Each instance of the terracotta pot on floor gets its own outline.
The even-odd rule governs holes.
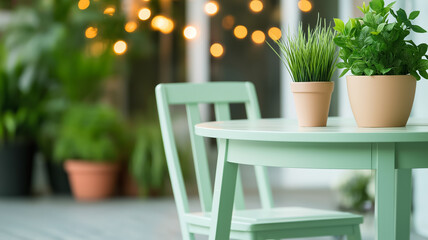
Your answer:
[[[298,120],[300,127],[321,127],[326,126],[331,99],[331,97],[334,87],[334,82],[291,82],[291,90],[293,93]]]
[[[65,168],[68,173],[69,178],[73,194],[76,199],[80,201],[97,201],[111,196],[114,192],[116,188],[117,178],[119,170],[119,164],[115,163],[98,163],[79,160],[67,160],[65,163]]]
[[[384,76],[347,76],[347,85],[349,98],[352,110],[356,121],[359,127],[402,127],[406,125],[412,109],[416,87],[416,79],[410,75],[386,75]]]

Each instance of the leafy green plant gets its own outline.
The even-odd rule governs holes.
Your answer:
[[[302,23],[299,26],[297,35],[293,36],[289,31],[285,38],[275,41],[282,55],[278,52],[268,43],[267,43],[278,56],[286,67],[294,82],[331,81],[332,76],[336,68],[335,66],[337,59],[336,48],[333,39],[335,35],[334,31],[327,25],[326,20],[322,21],[319,19],[314,29],[308,28],[306,35],[303,31]]]
[[[167,176],[167,166],[159,124],[156,122],[145,122],[139,126],[136,132],[135,141],[135,145],[129,162],[128,169],[131,174],[136,181],[141,195],[159,194],[162,190]]]
[[[42,107],[45,101],[44,94],[45,92],[42,86],[38,85],[33,85],[24,91],[20,85],[17,77],[11,75],[6,71],[4,63],[5,60],[3,46],[0,42],[0,143],[19,141],[33,141],[35,137],[38,124],[40,123],[42,116]]]
[[[60,127],[54,150],[54,158],[63,161],[69,159],[78,159],[87,161],[102,162],[112,162],[120,160],[125,155],[127,143],[123,126],[123,121],[119,114],[113,109],[105,105],[89,105],[81,104],[72,106],[63,117]]]
[[[424,43],[417,45],[411,40],[406,40],[406,38],[411,32],[422,33],[427,32],[421,27],[411,22],[421,13],[418,11],[413,11],[408,16],[404,9],[399,9],[396,13],[392,8],[395,2],[385,6],[384,0],[372,0],[367,7],[364,3],[359,9],[363,12],[364,17],[360,18],[352,18],[345,24],[341,19],[334,19],[335,23],[334,29],[339,33],[333,40],[340,48],[339,56],[344,61],[337,64],[337,68],[345,68],[341,75],[345,75],[349,70],[355,75],[405,75],[410,74],[419,80],[421,76],[427,79],[428,59],[427,53],[428,45]],[[389,18],[390,14],[396,21],[390,23]]]
[[[338,191],[339,195],[339,201],[340,207],[350,210],[349,209],[359,212],[363,212],[371,210],[374,204],[374,198],[373,194],[371,190],[374,180],[373,175],[369,172],[354,171],[349,173],[342,178],[337,186]]]

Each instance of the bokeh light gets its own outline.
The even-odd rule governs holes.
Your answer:
[[[136,22],[132,21],[129,21],[131,22],[126,23],[125,27],[125,31],[129,33],[130,33],[134,32],[137,28],[138,26]]]
[[[91,39],[95,38],[96,37],[98,33],[98,29],[95,27],[88,27],[85,32],[85,34],[86,38]]]
[[[189,39],[194,39],[197,35],[197,29],[193,26],[188,26],[183,30],[183,34],[185,38],[191,40]]]
[[[222,25],[224,29],[228,30],[232,29],[235,23],[235,19],[232,15],[229,15],[225,16],[222,20]]]
[[[108,15],[113,16],[116,10],[114,7],[108,7],[104,10],[104,14]]]
[[[312,10],[312,3],[308,0],[301,0],[298,2],[298,6],[300,10],[304,12],[308,12]]]
[[[263,7],[263,3],[259,0],[252,0],[249,4],[249,6],[250,10],[256,13],[260,12],[262,11],[264,6]]]
[[[260,44],[264,43],[265,39],[266,38],[264,33],[262,31],[258,30],[257,30],[252,33],[251,37],[254,43],[259,44]]]
[[[90,5],[90,1],[88,0],[80,0],[78,3],[78,7],[80,10],[84,10],[88,8]]]
[[[219,43],[215,43],[213,44],[212,44],[210,48],[210,52],[212,56],[217,58],[222,56],[224,54],[224,50],[223,46]]]
[[[144,21],[150,18],[151,14],[151,10],[147,8],[142,8],[138,13],[139,20],[140,19]]]
[[[269,29],[268,33],[269,37],[273,40],[279,40],[281,38],[282,34],[281,30],[280,29],[276,27],[273,27]]]
[[[209,15],[213,16],[213,15],[217,14],[219,10],[219,6],[217,2],[215,1],[210,1],[206,3],[204,8],[206,13]]]
[[[160,15],[158,15],[152,19],[151,25],[153,29],[158,30],[163,33],[166,34],[170,33],[173,31],[174,27],[174,22],[170,19],[164,16]]]
[[[114,51],[117,55],[121,55],[125,53],[127,49],[127,43],[125,41],[121,40],[120,40],[116,42],[113,47]]]
[[[245,38],[247,36],[248,32],[246,27],[241,25],[239,25],[234,28],[234,34],[236,38],[241,39]]]

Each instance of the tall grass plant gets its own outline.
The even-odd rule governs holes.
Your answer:
[[[337,57],[336,46],[334,42],[335,33],[327,23],[325,19],[324,20],[318,19],[316,26],[312,30],[309,25],[308,28],[307,33],[304,33],[302,24],[299,25],[297,35],[292,35],[289,29],[286,36],[275,42],[279,48],[278,52],[271,44],[267,43],[278,56],[286,67],[294,82],[322,82],[331,81],[332,76],[336,68]]]

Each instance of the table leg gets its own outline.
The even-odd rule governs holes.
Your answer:
[[[375,154],[376,184],[375,212],[376,230],[376,240],[396,240],[396,237],[394,229],[395,225],[395,177],[395,147],[394,143],[380,143],[375,145],[376,149]]]
[[[410,240],[410,218],[411,214],[412,192],[412,169],[397,169],[396,172],[396,190],[395,188],[396,194],[396,214],[395,218],[396,222],[395,228],[396,234],[396,238],[400,240]]]
[[[227,162],[228,140],[220,139],[219,142],[219,152],[216,173],[214,190],[212,215],[209,239],[212,240],[222,240],[229,239],[232,214],[236,183],[238,165],[233,163]]]

